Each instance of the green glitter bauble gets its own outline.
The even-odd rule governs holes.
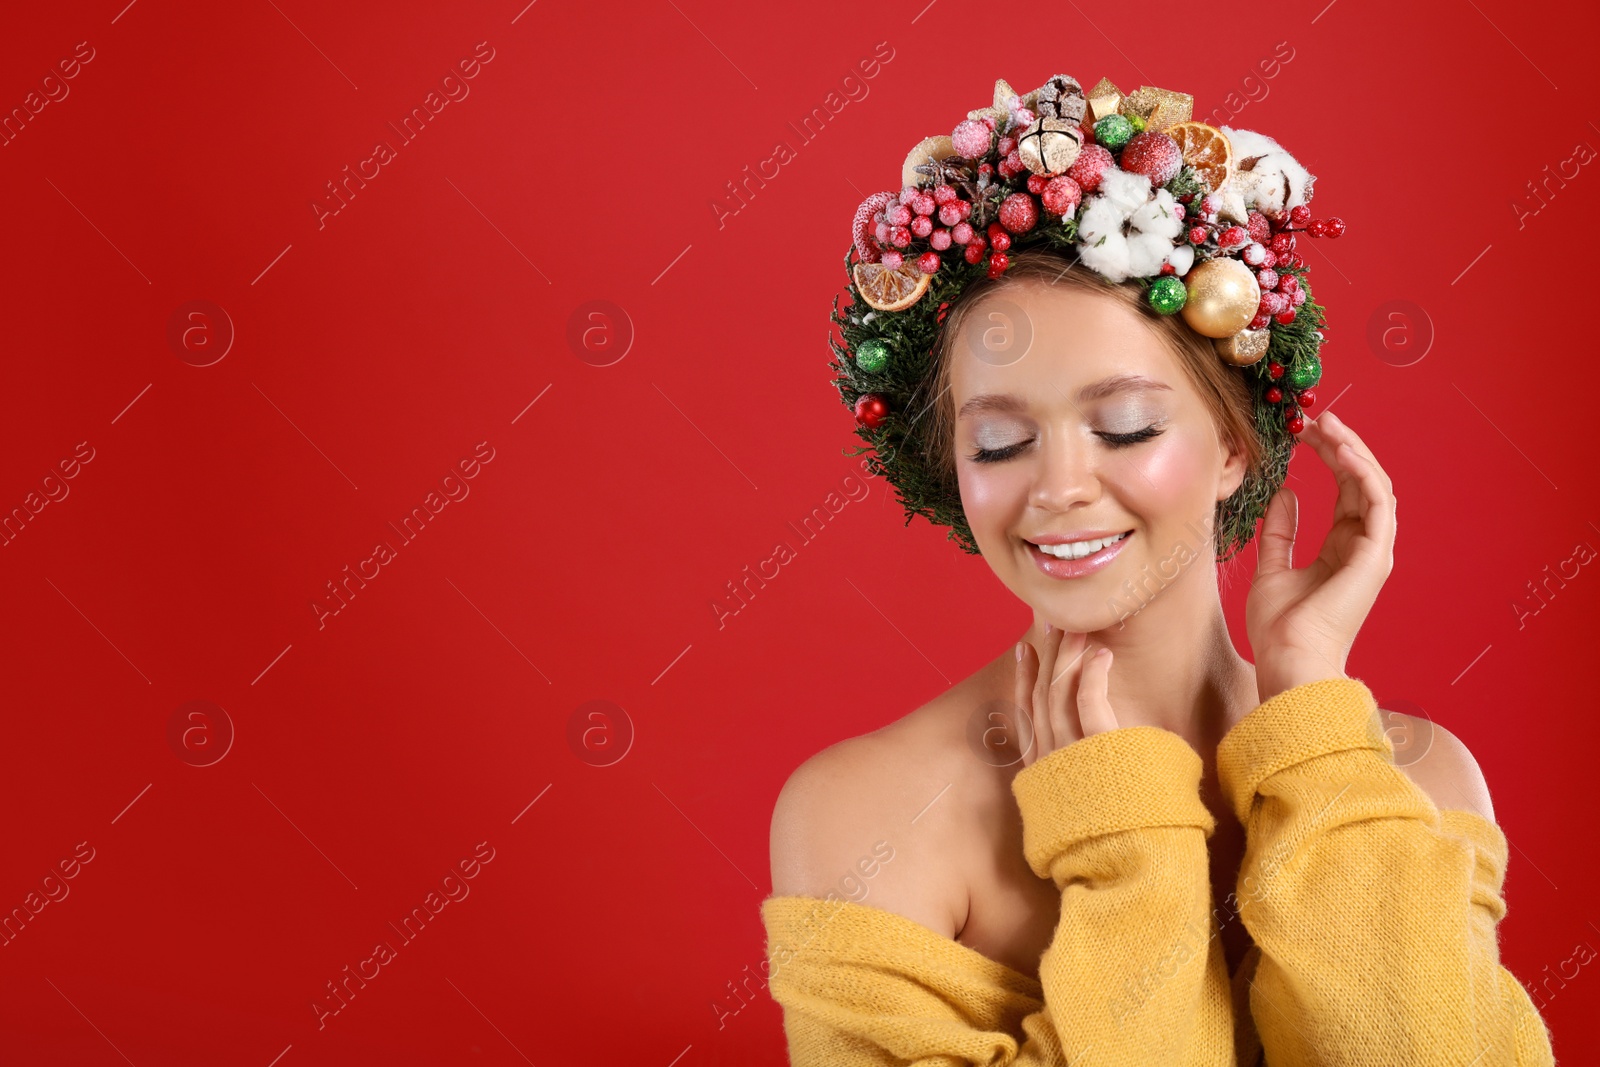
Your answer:
[[[1169,275],[1157,278],[1149,289],[1147,296],[1150,305],[1158,312],[1164,315],[1171,315],[1182,309],[1187,300],[1187,289],[1185,283],[1175,276]]]
[[[1095,141],[1111,151],[1120,150],[1131,138],[1135,132],[1132,124],[1128,118],[1120,114],[1111,114],[1099,120],[1094,126]]]
[[[855,352],[855,363],[863,370],[870,373],[879,373],[887,365],[889,352],[888,347],[882,342],[875,339],[871,339],[860,343]]]
[[[1289,370],[1287,376],[1290,385],[1297,390],[1301,390],[1313,387],[1320,381],[1322,370],[1320,359],[1314,354],[1307,353],[1302,359],[1296,361]]]

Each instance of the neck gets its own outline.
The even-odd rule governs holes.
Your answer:
[[[1208,561],[1208,566],[1191,568],[1162,590],[1139,611],[1088,635],[1088,647],[1106,646],[1115,654],[1109,681],[1109,702],[1123,725],[1150,724],[1182,736],[1211,765],[1216,745],[1230,724],[1256,703],[1253,667],[1234,649],[1217,589],[1215,562]],[[1038,648],[1044,638],[1044,621],[1036,618],[1023,638]],[[1009,649],[1001,659],[1013,662]]]

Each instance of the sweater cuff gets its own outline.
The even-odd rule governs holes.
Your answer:
[[[1041,878],[1051,877],[1051,862],[1066,849],[1087,838],[1155,826],[1197,827],[1210,837],[1216,822],[1197,794],[1203,763],[1197,752],[1178,734],[1151,725],[1118,728],[1082,738],[1054,751],[1019,772],[1010,784],[1023,816],[1023,852],[1032,870]]]
[[[1293,687],[1260,704],[1230,729],[1217,746],[1217,764],[1220,787],[1241,823],[1247,826],[1257,789],[1269,777],[1305,761],[1331,753],[1368,749],[1392,764],[1393,748],[1384,732],[1374,697],[1366,685],[1357,679],[1332,678]]]

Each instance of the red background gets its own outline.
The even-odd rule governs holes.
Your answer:
[[[1200,118],[1239,93],[1237,125],[1275,135],[1318,176],[1316,210],[1347,219],[1339,242],[1301,242],[1331,322],[1322,395],[1369,441],[1405,501],[1395,569],[1350,664],[1384,701],[1410,701],[1463,738],[1481,762],[1512,845],[1503,959],[1529,985],[1599,938],[1591,676],[1600,580],[1591,563],[1520,622],[1514,604],[1583,542],[1600,548],[1587,301],[1600,181],[1591,162],[1533,201],[1527,187],[1599,137],[1592,5],[1318,3],[1049,8],[960,4],[541,3],[212,5],[113,0],[12,12],[0,44],[0,109],[16,108],[84,40],[95,56],[0,152],[7,221],[1,508],[20,507],[81,441],[94,456],[0,551],[6,612],[5,850],[0,909],[18,908],[82,841],[95,855],[0,953],[5,1062],[95,1064],[564,1063],[782,1063],[780,1013],[758,982],[771,805],[788,772],[819,748],[901,716],[994,656],[1027,624],[1026,608],[921,519],[910,527],[879,480],[720,630],[711,603],[852,472],[850,419],[828,384],[824,338],[853,210],[864,194],[894,184],[907,149],[989,99],[996,76],[1025,91],[1056,73],[1192,92]],[[495,858],[321,1030],[312,1003],[483,841]],[[321,628],[311,604],[484,441],[494,459]],[[482,41],[494,58],[334,216],[309,206]],[[1558,1057],[1577,1064],[1599,1055],[1600,976],[1592,965],[1546,997]],[[596,367],[568,343],[568,320],[586,300],[614,302],[636,335],[622,360]],[[885,40],[894,56],[809,144],[790,130]],[[632,725],[631,748],[605,768],[579,757],[622,745],[622,720],[574,745],[568,723],[589,700],[615,701]],[[194,299],[220,306],[237,335],[219,362],[191,365],[223,332],[214,311],[184,347],[167,340],[174,313]],[[783,139],[796,156],[720,225],[712,202]],[[194,699],[220,705],[236,736],[220,762],[193,766],[224,731],[217,712],[175,745],[168,725]],[[1309,455],[1294,466],[1311,537],[1328,516],[1332,482]],[[1396,299],[1419,307],[1384,346],[1367,341],[1374,311]],[[1261,77],[1281,41],[1294,57]]]

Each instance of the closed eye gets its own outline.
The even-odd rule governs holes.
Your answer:
[[[1153,425],[1128,433],[1114,433],[1095,431],[1096,435],[1105,441],[1113,448],[1123,448],[1155,438],[1163,433],[1164,429]],[[993,463],[1005,461],[1015,456],[1032,443],[1032,438],[1021,442],[998,449],[976,449],[968,458],[974,462],[983,463]]]

